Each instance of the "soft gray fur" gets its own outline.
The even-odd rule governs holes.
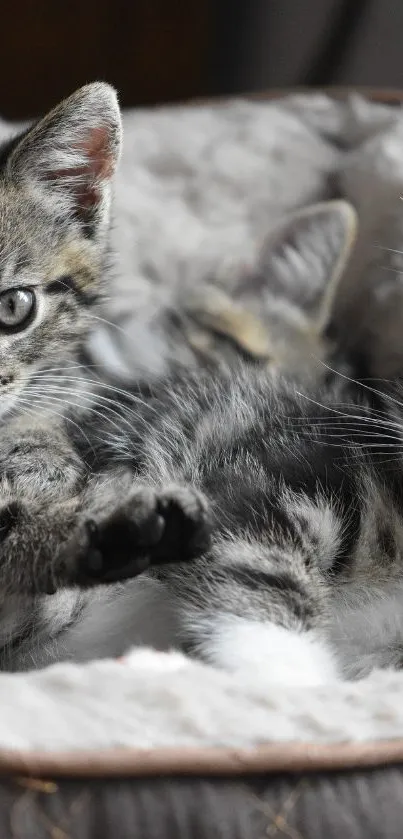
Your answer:
[[[397,608],[401,571],[400,483],[394,471],[382,468],[383,445],[396,460],[399,450],[399,418],[393,414],[393,396],[364,391],[319,363],[332,352],[326,337],[335,292],[354,238],[354,212],[342,201],[304,211],[283,225],[263,249],[256,275],[248,280],[264,286],[272,351],[251,351],[250,335],[244,341],[241,312],[225,299],[209,312],[207,298],[185,301],[178,317],[177,339],[190,343],[189,335],[221,334],[256,358],[207,372],[186,372],[174,352],[164,376],[124,390],[99,378],[85,351],[94,323],[108,311],[102,299],[108,272],[107,236],[112,178],[119,158],[120,120],[115,95],[106,84],[84,87],[25,135],[3,149],[0,188],[0,249],[2,256],[0,307],[2,368],[0,557],[2,666],[17,670],[61,659],[122,653],[136,639],[181,646],[222,666],[268,666],[278,681],[319,684],[342,673],[355,676],[377,665],[399,665],[402,637]],[[122,583],[151,567],[142,580]],[[249,284],[241,292],[247,301]]]

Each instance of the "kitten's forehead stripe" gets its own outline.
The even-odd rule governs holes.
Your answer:
[[[14,268],[15,273],[20,273],[27,270],[29,266],[29,256],[28,252],[26,248],[21,247],[21,248],[17,254],[16,257]]]
[[[53,216],[35,195],[23,189],[19,189],[12,183],[2,181],[0,168],[0,289],[12,286],[34,284],[45,286],[64,276],[74,277],[75,288],[84,292],[90,289],[93,293],[100,277],[100,249],[83,235],[81,229],[73,223]]]
[[[50,261],[49,265],[46,271],[45,282],[45,287],[47,290],[52,289],[56,280],[70,278],[69,283],[73,285],[75,291],[85,292],[90,289],[94,291],[99,275],[99,261],[89,246],[86,247],[82,242],[71,240],[58,250]]]
[[[58,365],[74,354],[88,328],[88,309],[97,302],[98,284],[101,273],[102,251],[96,244],[85,237],[78,225],[51,212],[41,200],[41,193],[2,178],[0,160],[0,292],[17,287],[34,287],[38,302],[37,316],[27,330],[8,336],[0,335],[0,372],[5,381],[12,375],[13,393],[17,396],[31,372],[41,365]],[[8,400],[0,401],[0,416]]]

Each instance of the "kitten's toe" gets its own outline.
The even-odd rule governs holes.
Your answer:
[[[181,487],[173,485],[160,493],[158,498],[157,509],[164,519],[165,527],[160,540],[154,551],[153,559],[154,563],[194,559],[209,549],[211,540],[211,518],[209,504],[204,495],[194,488]]]
[[[170,487],[162,492],[147,488],[136,489],[125,504],[100,521],[93,519],[87,520],[84,525],[84,542],[77,558],[77,584],[82,585],[116,582],[137,576],[152,565],[195,558],[209,548],[210,538],[210,527],[208,506],[203,496],[195,490],[175,487]]]
[[[84,578],[94,582],[113,582],[133,577],[150,567],[152,559],[152,552],[161,539],[166,523],[157,508],[157,497],[154,490],[146,488],[135,492],[126,503],[98,521],[89,518],[84,525],[87,535],[87,546],[80,559],[80,584]]]

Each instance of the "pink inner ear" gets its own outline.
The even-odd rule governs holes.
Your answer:
[[[93,208],[101,201],[101,182],[111,177],[114,170],[114,157],[111,150],[110,135],[107,128],[103,127],[92,128],[88,135],[86,140],[72,147],[83,152],[87,162],[79,166],[56,170],[49,174],[48,178],[52,180],[61,180],[66,179],[66,186],[73,195],[78,209],[89,210]]]
[[[111,177],[113,173],[113,157],[111,150],[110,136],[106,127],[98,127],[91,130],[86,142],[79,145],[78,148],[82,149],[88,159],[88,168],[95,180],[100,180]]]

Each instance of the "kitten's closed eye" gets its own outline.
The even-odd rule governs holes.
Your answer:
[[[34,291],[29,288],[24,288],[14,288],[3,291],[0,295],[0,330],[8,332],[16,332],[26,328],[32,320],[35,314],[36,308],[36,299]]]

